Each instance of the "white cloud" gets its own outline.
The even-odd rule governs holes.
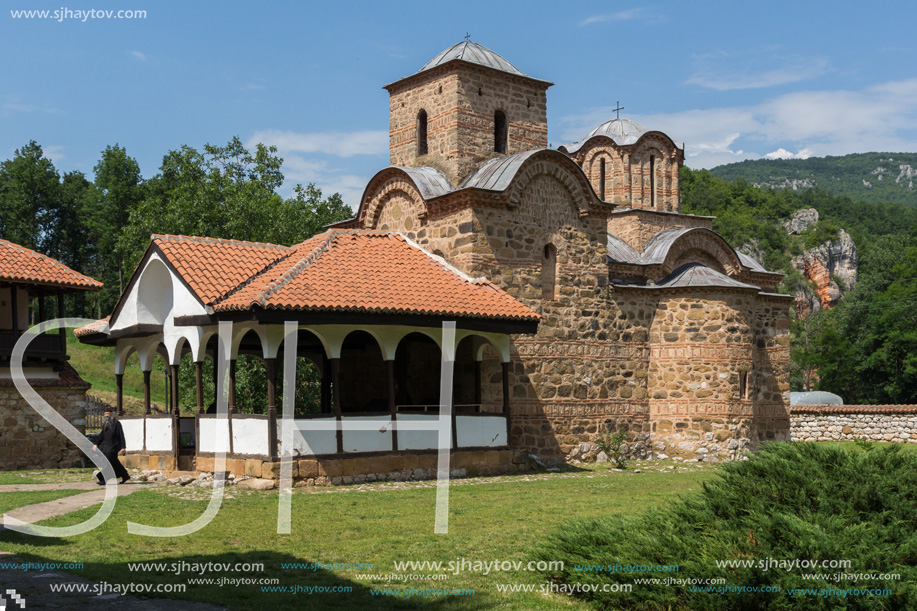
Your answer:
[[[794,60],[785,65],[775,68],[758,71],[746,69],[728,70],[720,72],[706,69],[694,73],[686,82],[719,91],[760,88],[770,87],[798,82],[819,76],[827,72],[831,66],[825,58],[816,58],[811,60]]]
[[[583,26],[612,21],[614,22],[648,18],[649,15],[644,8],[637,7],[613,13],[603,14],[591,16],[579,22],[579,26]]]
[[[42,150],[43,156],[55,163],[59,162],[65,158],[64,150],[64,146],[60,145],[52,145],[48,146],[42,146]]]
[[[370,130],[346,132],[302,133],[269,129],[255,132],[249,140],[249,146],[258,143],[276,146],[280,152],[311,153],[321,153],[343,157],[350,157],[356,155],[385,155],[388,151],[388,132],[381,130]]]
[[[129,52],[132,56],[141,61],[146,61],[146,58],[147,59],[145,54],[139,51],[134,50]]]
[[[801,150],[795,154],[782,147],[763,156],[768,159],[807,159],[812,156],[812,151],[807,148]]]
[[[245,90],[263,90],[264,86],[253,84],[255,83],[248,83],[242,88]]]
[[[753,105],[628,116],[648,128],[663,131],[674,139],[685,143],[687,166],[708,168],[725,163],[760,157],[783,149],[797,158],[874,151],[917,150],[917,106],[912,102],[917,96],[917,78],[884,83],[861,90],[802,91],[781,95]],[[578,140],[591,129],[614,115],[610,107],[588,109],[579,115],[562,118],[566,142]]]

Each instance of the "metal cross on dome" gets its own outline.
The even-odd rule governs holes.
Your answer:
[[[622,107],[620,107],[620,102],[616,100],[616,108],[612,109],[613,112],[616,112],[616,120],[620,120],[620,111],[625,109]]]
[[[465,39],[466,41],[470,41],[470,33],[467,33],[466,31]]]

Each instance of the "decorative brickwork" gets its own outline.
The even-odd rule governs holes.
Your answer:
[[[917,405],[806,405],[790,407],[791,437],[794,441],[853,441],[859,439],[876,442],[909,443],[917,443]]]

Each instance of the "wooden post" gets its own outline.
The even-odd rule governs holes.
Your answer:
[[[119,416],[123,416],[123,374],[116,374],[116,403],[117,413]]]
[[[474,360],[474,402],[478,407],[478,412],[482,411],[482,361],[478,360]]]
[[[339,377],[340,358],[330,358],[331,372],[332,395],[333,401],[333,412],[338,422],[342,422],[341,401],[341,389]],[[343,439],[343,432],[339,425],[336,432],[337,441],[337,451],[339,454],[344,452]]]
[[[507,444],[509,445],[511,428],[510,423],[511,416],[510,415],[509,382],[509,363],[503,362],[505,363],[501,363],[502,373],[502,383],[503,405],[502,409],[506,419]]]
[[[64,300],[63,291],[57,293],[57,302],[58,318],[64,318]],[[63,355],[66,355],[66,342],[65,327],[60,327],[59,332],[60,350]]]
[[[143,371],[144,400],[144,414],[151,414],[150,387],[150,379],[151,371]]]
[[[228,412],[231,414],[236,412],[236,396],[235,392],[236,372],[236,360],[234,359],[229,361],[229,378],[228,401]]]
[[[171,403],[172,413],[177,415],[180,411],[179,402],[179,386],[178,381],[179,365],[174,365],[169,368],[171,391]]]
[[[392,451],[398,451],[398,442],[397,420],[397,412],[395,394],[394,371],[394,360],[386,360],[387,375],[388,401],[392,423],[394,424],[392,432]]]
[[[12,326],[14,334],[19,333],[19,321],[18,298],[18,286],[15,284],[11,284],[10,289],[11,300],[12,308],[11,312],[12,316]]]
[[[509,388],[509,367],[510,363],[501,363],[502,373],[503,413],[508,416],[510,411]]]
[[[331,413],[331,388],[330,365],[330,360],[323,353],[320,404],[320,413]]]
[[[194,364],[195,369],[196,387],[196,395],[197,409],[198,413],[204,413],[203,381],[203,371],[202,367],[203,363],[197,360]]]
[[[272,460],[277,458],[277,430],[276,407],[276,358],[267,358],[265,361],[267,372],[267,393],[268,407],[267,411],[268,419],[268,434],[269,456]]]

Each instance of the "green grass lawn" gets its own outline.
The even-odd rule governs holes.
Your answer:
[[[81,481],[91,481],[92,473],[96,468],[86,468],[50,469],[13,472],[0,471],[0,485],[32,484],[55,483]]]
[[[0,493],[0,515],[13,509],[33,504],[60,499],[70,496],[87,492],[86,490],[45,490],[41,491],[7,492]]]
[[[104,525],[84,535],[65,539],[41,539],[8,532],[0,534],[0,548],[36,562],[84,562],[83,577],[113,583],[186,583],[189,577],[276,577],[285,586],[340,586],[353,588],[351,592],[302,594],[262,592],[260,585],[189,585],[186,593],[174,597],[226,605],[233,609],[264,611],[271,608],[344,609],[380,608],[509,609],[530,610],[584,606],[564,596],[535,593],[499,593],[495,585],[517,583],[542,584],[545,579],[535,572],[479,573],[466,571],[442,581],[427,579],[404,582],[385,580],[367,581],[356,578],[362,574],[393,574],[395,561],[449,561],[463,558],[473,561],[529,560],[528,551],[541,536],[573,519],[639,512],[695,490],[715,473],[715,466],[693,471],[683,467],[670,471],[646,465],[643,473],[615,472],[601,468],[595,471],[479,480],[451,486],[449,534],[433,534],[435,488],[412,485],[400,490],[316,489],[311,492],[297,488],[292,500],[292,535],[276,534],[278,492],[243,493],[233,488],[213,523],[195,534],[176,538],[147,538],[127,534],[126,520],[165,527],[190,522],[202,513],[207,502],[185,498],[188,491],[164,488],[138,492],[118,500],[114,513]],[[263,562],[264,572],[229,572],[175,575],[173,571],[130,572],[125,562]],[[387,585],[419,588],[474,588],[475,596],[387,597],[372,595],[370,590]],[[372,570],[326,570],[282,569],[281,563],[372,563]],[[43,522],[47,525],[73,525],[95,514],[96,507]],[[429,569],[409,572],[430,574]]]

